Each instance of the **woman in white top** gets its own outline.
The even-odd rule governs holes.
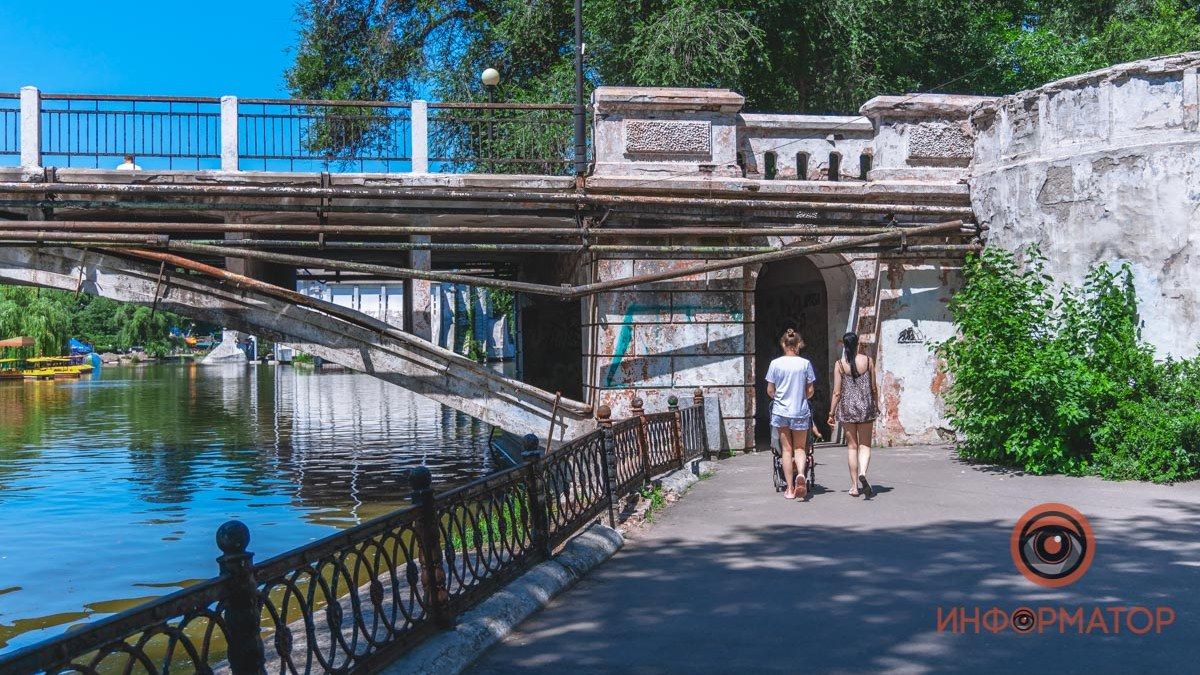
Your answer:
[[[779,435],[784,476],[787,487],[783,496],[788,499],[805,498],[808,492],[805,480],[807,435],[811,426],[811,412],[808,401],[814,393],[815,374],[811,363],[798,354],[805,344],[794,329],[789,328],[780,340],[784,355],[771,361],[766,377],[768,396],[772,399],[771,416],[771,425]]]

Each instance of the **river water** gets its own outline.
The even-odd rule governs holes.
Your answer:
[[[408,504],[408,470],[423,463],[430,468],[439,491],[493,471],[487,447],[488,425],[376,378],[356,373],[321,373],[284,366],[151,365],[107,367],[83,380],[59,382],[0,382],[0,654],[217,574],[214,534],[222,522],[235,517],[251,528],[251,549],[260,560]]]

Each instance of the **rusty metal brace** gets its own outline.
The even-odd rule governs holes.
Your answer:
[[[159,272],[151,309],[151,318],[153,318],[156,312],[160,294],[165,274],[166,261],[165,260],[160,263],[160,268]]]
[[[546,444],[546,449],[549,453],[553,441],[555,420],[557,416],[559,406],[562,396],[561,391],[557,391],[550,417],[550,427]]]
[[[74,301],[77,302],[82,291],[84,278],[86,267],[86,262],[89,251],[88,247],[84,246],[82,250],[82,254],[80,260],[80,268],[77,282],[77,286],[74,295]]]

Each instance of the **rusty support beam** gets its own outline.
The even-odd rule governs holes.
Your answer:
[[[319,234],[323,232],[328,236],[347,236],[356,235],[379,236],[438,235],[480,235],[504,237],[537,235],[550,236],[583,236],[584,230],[574,227],[539,228],[527,225],[465,226],[443,226],[431,227],[376,225],[349,225],[243,223],[136,222],[63,220],[57,221],[0,221],[0,229],[11,232],[20,231],[88,232],[215,233],[237,232],[267,234]]]
[[[608,208],[657,206],[670,208],[675,211],[698,209],[717,211],[800,211],[926,215],[971,218],[973,214],[969,205],[955,206],[913,203],[877,203],[871,202],[792,199],[790,195],[764,196],[754,199],[736,197],[668,197],[648,195],[588,194],[560,191],[469,191],[420,188],[396,188],[336,186],[327,187],[281,186],[150,184],[107,184],[2,182],[0,192],[23,193],[150,195],[163,196],[250,197],[305,199],[335,199],[482,202],[511,203],[535,208],[547,204],[559,204]],[[858,195],[845,195],[854,199]]]

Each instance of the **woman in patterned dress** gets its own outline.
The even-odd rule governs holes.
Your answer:
[[[856,333],[850,332],[843,336],[843,356],[835,365],[833,378],[834,384],[828,423],[832,426],[835,420],[841,423],[846,436],[848,452],[848,463],[852,486],[849,493],[853,498],[864,494],[869,500],[875,493],[866,476],[869,465],[874,421],[878,414],[877,388],[875,384],[875,365],[872,358],[859,353],[859,339]]]

